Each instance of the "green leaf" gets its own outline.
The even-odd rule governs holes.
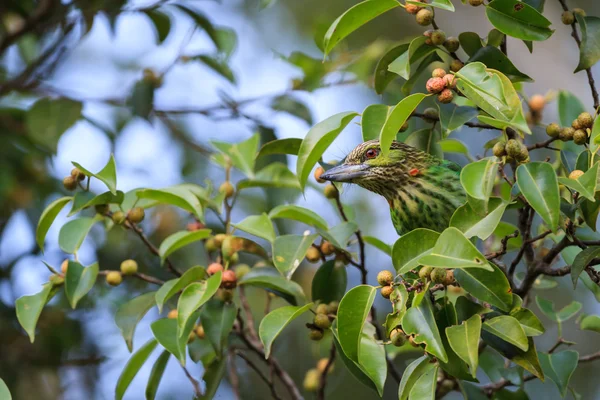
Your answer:
[[[265,268],[254,269],[248,273],[241,279],[238,282],[239,285],[249,285],[265,289],[271,291],[288,302],[293,305],[297,305],[305,302],[305,297],[301,286],[294,282],[282,277],[276,269],[264,267]]]
[[[155,9],[143,11],[150,19],[156,30],[158,42],[160,44],[166,39],[169,34],[171,28],[171,24],[169,16]]]
[[[440,145],[439,147],[440,136],[438,131],[431,128],[425,128],[412,132],[403,142],[417,149],[432,155],[438,158],[443,158],[443,154]]]
[[[549,28],[551,22],[547,19],[534,8],[525,3],[515,0],[494,0],[486,6],[486,14],[489,20],[495,28],[509,36],[528,41],[542,41],[548,39],[554,31]]]
[[[336,248],[341,249],[345,249],[350,238],[358,229],[357,223],[352,222],[343,222],[326,231],[318,230],[322,237],[332,243]]]
[[[428,2],[427,6],[429,6],[442,9],[448,11],[454,12],[455,10],[454,6],[450,0],[433,0],[430,2]],[[415,1],[411,0],[407,0],[406,2],[407,4],[422,5],[422,2]]]
[[[332,329],[333,337],[333,342],[336,347],[338,357],[339,357],[344,365],[355,379],[367,387],[376,391],[378,390],[375,385],[371,379],[360,367],[355,361],[353,361],[346,356],[339,342],[339,338],[337,336],[338,332],[337,329]]]
[[[272,188],[283,188],[296,189],[300,190],[300,186],[296,176],[289,170],[285,164],[277,162],[273,162],[260,170],[253,179],[242,180],[237,183],[237,190],[239,191],[244,189],[253,187]]]
[[[195,312],[189,320],[181,335],[178,333],[178,321],[175,319],[165,318],[154,321],[151,325],[151,329],[155,338],[161,345],[164,348],[176,357],[179,361],[181,365],[185,365],[186,358],[185,349],[190,334],[200,314],[199,312]]]
[[[302,143],[298,152],[298,157],[296,167],[296,171],[302,190],[304,190],[309,174],[313,167],[321,157],[325,151],[341,132],[359,113],[353,112],[343,112],[334,115],[318,123],[310,129]]]
[[[481,329],[482,324],[480,316],[476,314],[464,322],[460,325],[446,327],[446,334],[450,345],[453,351],[464,361],[469,365],[471,374],[475,379],[478,365],[479,355],[478,348]]]
[[[414,335],[414,342],[418,344],[425,343],[425,350],[429,353],[435,356],[444,362],[448,362],[448,357],[443,345],[436,323],[433,312],[433,308],[428,297],[424,297],[422,301],[415,307],[414,300],[412,307],[407,310],[402,320],[402,326],[404,331],[408,334]]]
[[[578,192],[580,195],[593,202],[595,202],[595,194],[597,186],[598,178],[598,168],[600,163],[595,163],[591,168],[587,170],[584,174],[577,179],[571,179],[563,177],[558,177],[558,182]]]
[[[122,399],[127,389],[152,352],[157,347],[157,342],[155,339],[151,339],[132,355],[122,371],[117,383],[115,391],[115,398],[118,400]]]
[[[366,327],[361,336],[358,357],[358,364],[361,369],[371,380],[375,385],[380,397],[382,396],[387,375],[387,371],[386,352],[384,346],[377,342],[372,335],[366,334]]]
[[[589,149],[590,153],[588,154],[597,154],[598,150],[600,147],[600,119],[596,118],[593,125],[591,135],[589,141]]]
[[[507,77],[500,72],[493,69],[488,69],[482,62],[471,62],[464,67],[455,75],[459,78],[457,81],[457,88],[470,100],[493,118],[482,116],[479,119],[489,124],[497,125],[510,126],[526,133],[530,134],[531,132],[525,120],[520,99],[513,85]]]
[[[573,73],[576,73],[582,70],[590,68],[597,63],[600,59],[600,18],[593,16],[587,16],[583,17],[575,13],[577,21],[580,27],[582,39],[580,49],[580,55],[579,64]]]
[[[491,309],[485,307],[468,299],[468,298],[463,296],[459,296],[456,300],[455,305],[457,316],[457,323],[461,323],[465,321],[471,317],[475,315],[479,315],[484,314],[491,312]]]
[[[420,265],[419,259],[426,255],[430,254],[440,235],[439,233],[428,229],[418,228],[400,237],[393,246],[392,253],[392,260],[397,273],[400,274],[410,271]]]
[[[93,218],[87,217],[78,218],[70,221],[61,227],[59,234],[59,240],[58,240],[60,248],[66,253],[72,254],[76,253],[94,224],[102,218],[100,215]]]
[[[132,114],[145,119],[149,121],[154,108],[154,101],[155,85],[151,80],[141,79],[135,83],[131,94],[128,99],[127,104],[131,109]]]
[[[254,170],[257,152],[260,139],[260,134],[255,134],[245,141],[233,144],[219,141],[212,140],[211,143],[221,154],[214,155],[213,160],[225,168],[229,163],[250,178],[254,177]]]
[[[199,281],[206,278],[207,276],[206,270],[200,266],[189,268],[180,278],[170,280],[164,283],[158,291],[156,292],[155,299],[159,312],[162,313],[163,306],[166,301],[193,282]]]
[[[222,77],[226,79],[233,84],[237,82],[234,74],[227,62],[220,59],[216,57],[208,55],[199,55],[192,58],[199,61]]]
[[[204,215],[202,205],[199,199],[188,187],[182,186],[174,186],[162,189],[144,189],[136,192],[137,197],[141,199],[146,199],[153,200],[161,204],[168,204],[173,205],[191,213],[200,220],[204,220]]]
[[[478,116],[478,110],[472,107],[458,106],[455,104],[446,104],[438,103],[437,105],[439,110],[440,118],[440,124],[442,133],[442,137],[447,137],[452,132],[462,127],[467,122]]]
[[[419,259],[419,264],[443,268],[455,268],[459,269],[468,268],[478,268],[493,271],[486,259],[461,231],[453,227],[449,227],[442,232],[437,241],[430,254],[424,256]]]
[[[420,93],[416,93],[403,99],[395,106],[390,111],[379,136],[381,152],[384,156],[388,154],[391,144],[396,138],[398,132],[402,126],[421,102],[428,95]]]
[[[146,400],[154,400],[156,396],[157,390],[165,370],[168,362],[171,355],[168,351],[163,351],[154,364],[150,374],[146,388],[145,395]]]
[[[517,181],[521,192],[532,207],[542,218],[549,228],[555,231],[558,226],[560,211],[560,197],[557,176],[551,164],[544,162],[531,162],[519,166],[516,171]]]
[[[541,380],[544,381],[544,373],[539,363],[538,356],[533,338],[529,337],[528,340],[528,350],[525,352],[500,338],[482,329],[482,339],[493,348],[516,364],[522,367],[533,374]]]
[[[586,110],[585,108],[579,99],[571,93],[565,90],[561,90],[558,94],[558,101],[557,99],[558,106],[559,122],[561,126],[571,126],[572,121],[578,117],[578,115]],[[591,141],[589,145],[592,145]]]
[[[205,306],[202,310],[200,316],[201,320],[206,336],[215,350],[218,358],[220,358],[227,339],[232,329],[237,313],[237,307],[233,302],[226,303],[212,298]]]
[[[492,158],[487,158],[476,162],[471,163],[462,168],[460,175],[460,179],[461,183],[468,195],[485,203],[485,209],[493,189],[498,167],[496,161]]]
[[[554,304],[550,301],[542,298],[536,295],[536,302],[540,310],[550,319],[558,323],[564,322],[576,315],[580,311],[582,306],[581,302],[573,301],[558,311],[554,311]]]
[[[546,376],[550,378],[556,385],[562,397],[565,397],[569,384],[570,379],[576,368],[577,368],[579,355],[577,351],[567,350],[557,353],[550,354],[542,353],[538,353],[539,360],[542,368]]]
[[[274,98],[271,104],[271,109],[278,111],[285,112],[303,120],[309,125],[313,126],[313,120],[312,115],[310,110],[305,103],[289,95],[282,95]]]
[[[483,329],[499,337],[507,342],[512,344],[524,351],[528,351],[528,339],[523,329],[518,320],[511,316],[501,315],[484,322]]]
[[[362,114],[361,125],[363,141],[367,141],[379,138],[380,133],[386,121],[390,107],[384,104],[373,104],[366,107]]]
[[[243,231],[264,239],[272,243],[275,241],[276,235],[271,221],[266,213],[259,215],[254,215],[246,217],[244,220],[236,224],[233,224],[234,227]]]
[[[382,94],[386,88],[397,76],[397,74],[388,70],[388,65],[408,50],[410,44],[406,43],[394,47],[387,51],[377,64],[374,75],[374,87],[377,94]]]
[[[371,245],[376,248],[388,255],[391,256],[392,254],[392,246],[391,246],[386,243],[375,237],[369,236],[364,236],[363,239],[364,242]]]
[[[296,205],[278,205],[269,212],[269,218],[273,219],[280,218],[284,218],[302,222],[308,225],[321,229],[326,230],[328,229],[327,222],[319,215],[313,211]]]
[[[600,333],[600,316],[596,315],[585,315],[580,321],[580,329],[585,330],[589,330],[594,331]]]
[[[96,205],[111,204],[121,204],[124,199],[124,193],[121,191],[117,191],[116,195],[109,191],[99,195],[96,195],[90,192],[78,192],[74,195],[73,200],[73,204],[71,209],[67,217],[69,217],[86,208],[91,207]]]
[[[424,36],[419,36],[411,40],[407,51],[402,52],[395,60],[388,65],[388,71],[396,74],[407,80],[410,78],[411,72],[411,65],[426,55],[429,51],[435,50],[434,46],[425,45],[427,38]]]
[[[44,244],[46,235],[50,227],[54,221],[57,216],[64,207],[73,197],[67,196],[58,199],[49,204],[44,210],[41,215],[36,229],[36,241],[43,254],[44,248]]]
[[[398,400],[407,400],[411,392],[419,378],[434,370],[435,368],[435,364],[431,363],[428,356],[424,355],[409,364],[402,375],[402,378],[398,390]]]
[[[482,40],[477,33],[473,32],[461,32],[458,37],[460,44],[462,48],[467,54],[470,57],[477,53],[483,46]]]
[[[355,5],[349,9],[334,21],[325,34],[323,42],[323,50],[326,57],[336,45],[351,33],[366,23],[380,15],[394,8],[400,6],[399,2],[392,0],[368,0]]]
[[[497,47],[487,46],[479,49],[469,58],[468,62],[481,62],[489,68],[497,70],[504,74],[513,82],[533,82],[532,78],[518,70],[508,57],[499,49]]]
[[[68,267],[65,277],[65,293],[72,308],[75,309],[79,300],[89,292],[95,283],[99,269],[98,263],[95,263],[87,267],[83,267],[80,263],[69,260]]]
[[[509,283],[504,273],[497,267],[492,264],[493,271],[492,272],[479,268],[457,269],[454,272],[455,278],[462,288],[478,299],[493,305],[506,312],[510,311],[512,303],[512,291]]]
[[[483,240],[485,240],[494,233],[509,203],[507,203],[498,198],[490,198],[488,206],[488,212],[483,216],[474,211],[471,205],[467,203],[457,209],[453,215],[450,222],[450,227],[455,227],[464,233],[465,237],[470,238],[475,236]]]
[[[436,396],[438,369],[439,367],[433,363],[433,368],[428,369],[425,373],[418,378],[413,387],[410,393],[410,400],[435,400]]]
[[[144,316],[154,305],[156,292],[155,291],[151,291],[133,298],[120,306],[115,315],[115,322],[125,340],[129,352],[132,352],[133,348],[133,338],[136,326]]]
[[[312,280],[312,301],[319,301],[322,303],[328,303],[332,301],[340,301],[346,292],[347,280],[347,272],[345,266],[336,266],[336,263],[333,259],[322,264],[315,274]]]
[[[472,158],[466,145],[466,144],[456,139],[443,139],[438,142],[438,144],[443,153],[453,153],[462,154],[470,160],[472,160]]]
[[[169,255],[178,250],[188,245],[209,237],[211,232],[211,229],[201,229],[196,231],[181,231],[170,235],[164,239],[159,248],[159,253],[161,260],[161,264],[163,264]]]
[[[0,398],[4,400],[12,400],[12,397],[8,388],[5,382],[0,378]]]
[[[284,139],[280,139],[265,143],[261,148],[256,158],[272,155],[281,154],[297,155],[300,149],[302,142],[302,140],[298,138],[288,138]]]
[[[50,99],[52,98],[42,98],[35,102],[25,115],[25,124],[28,135],[33,142],[56,154],[58,141],[63,133],[75,124],[81,116],[82,106],[81,102],[76,101],[64,98]]]
[[[317,238],[319,234],[314,234],[312,235],[288,235],[278,236],[273,243],[273,261],[275,266],[287,279],[291,279],[291,277],[304,258],[309,247],[311,247],[314,242]]]
[[[206,387],[204,394],[197,400],[210,400],[214,397],[221,382],[225,374],[227,363],[227,358],[223,358],[216,361],[209,365],[205,371],[202,379],[205,383]]]
[[[571,277],[573,285],[575,289],[577,284],[578,279],[581,274],[590,263],[596,258],[600,256],[600,247],[588,247],[577,254],[572,264],[571,271]]]
[[[104,183],[112,194],[115,195],[117,194],[116,188],[117,184],[116,167],[114,156],[111,154],[110,158],[105,166],[100,171],[95,174],[86,169],[76,162],[71,163],[87,176],[94,177]]]
[[[534,313],[530,310],[519,306],[510,311],[510,315],[516,319],[517,319],[524,331],[527,336],[537,336],[541,335],[545,332],[545,328],[541,322]]]
[[[359,350],[361,342],[361,336],[365,322],[375,298],[376,288],[368,285],[359,285],[348,291],[339,304],[337,319],[337,331],[340,344],[346,356],[352,361],[359,362]]]
[[[259,327],[259,336],[265,351],[265,358],[268,359],[270,355],[273,342],[288,324],[308,310],[312,307],[313,303],[309,303],[301,307],[297,306],[286,306],[275,309],[265,316],[262,320]]]
[[[37,293],[38,294],[22,296],[16,300],[15,305],[17,318],[20,324],[27,333],[30,339],[31,343],[33,343],[35,338],[35,331],[36,325],[43,308],[51,297],[52,285],[50,282],[43,285],[41,292]]]
[[[216,293],[221,283],[222,273],[219,271],[205,281],[192,283],[185,288],[179,298],[177,306],[178,314],[178,318],[177,318],[179,333],[183,334],[188,321],[194,312],[200,308],[204,304]]]

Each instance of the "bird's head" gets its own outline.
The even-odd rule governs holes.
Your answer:
[[[390,151],[385,156],[381,151],[379,140],[370,140],[359,145],[349,153],[342,163],[321,175],[322,179],[334,182],[342,182],[353,183],[389,198],[388,194],[392,196],[398,186],[417,176],[420,170],[427,162],[430,157],[428,154],[402,143],[394,141],[391,146]]]

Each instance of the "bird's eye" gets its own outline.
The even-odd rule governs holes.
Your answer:
[[[377,157],[377,150],[375,149],[370,149],[366,151],[365,156],[368,159],[373,159]]]

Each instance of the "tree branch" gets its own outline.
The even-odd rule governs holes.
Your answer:
[[[336,348],[335,343],[332,342],[331,345],[329,357],[327,363],[320,376],[319,387],[317,393],[317,400],[325,400],[325,389],[327,382],[327,376],[333,364],[334,360],[336,356]]]
[[[278,394],[276,390],[274,382],[262,372],[260,368],[247,356],[242,352],[236,349],[235,354],[244,360],[250,368],[254,370],[259,376],[268,386],[271,392],[272,397],[276,400],[281,400],[281,398]]]

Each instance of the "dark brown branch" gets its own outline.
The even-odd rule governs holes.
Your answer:
[[[591,68],[585,69],[587,75],[588,81],[592,94],[594,105],[594,109],[598,109],[600,106],[600,97],[596,88],[594,79]],[[576,21],[571,25],[572,31],[571,35],[577,44],[578,48],[582,47],[581,46],[581,40],[577,31],[576,26]],[[566,3],[566,0],[558,0],[562,7],[564,11],[570,11]]]
[[[149,275],[141,273],[135,273],[135,274],[131,276],[147,282],[150,283],[158,285],[163,285],[165,282],[159,279]],[[111,272],[113,272],[109,270],[98,271],[98,275],[106,276],[110,271]]]
[[[486,255],[486,259],[491,260],[495,258],[501,257],[507,253],[508,242],[511,238],[515,238],[519,235],[519,231],[517,230],[514,232],[506,236],[502,239],[501,240],[501,246],[500,250],[497,251]]]
[[[590,362],[595,360],[600,359],[600,351],[598,352],[583,356],[580,357],[579,360],[580,363],[585,362]]]
[[[257,331],[256,331],[252,312],[249,304],[245,295],[245,291],[244,286],[240,285],[238,288],[240,302],[246,318],[246,323],[247,329],[249,333],[253,339],[258,339]],[[260,347],[262,350],[262,343]]]
[[[231,346],[228,351],[228,374],[230,383],[236,399],[240,399],[239,384],[239,377],[236,368],[235,363],[235,359],[236,351]]]
[[[550,144],[559,139],[555,138],[551,138],[547,140],[546,141],[527,146],[527,150],[530,151],[537,149],[548,148],[546,149],[557,150],[561,150],[551,147],[549,147]]]
[[[319,387],[317,393],[317,400],[325,400],[325,390],[327,382],[327,376],[332,366],[336,356],[336,345],[332,342],[330,350],[329,359],[328,357],[327,363],[320,376]]]
[[[260,368],[247,356],[241,351],[237,350],[235,354],[244,360],[250,368],[254,370],[259,376],[268,386],[271,392],[272,397],[277,400],[281,400],[281,398],[278,394],[276,390],[274,382],[262,372]]]
[[[192,376],[185,366],[181,366],[186,376],[190,381],[194,389],[195,394],[196,398],[200,398],[202,396],[202,392],[200,387],[200,383]]]
[[[152,244],[149,239],[142,230],[137,224],[130,222],[132,221],[127,220],[125,226],[133,230],[149,249],[153,254],[160,257],[160,253],[157,247]],[[168,258],[165,261],[165,262],[169,270],[175,275],[179,277],[182,275],[174,266]]]

